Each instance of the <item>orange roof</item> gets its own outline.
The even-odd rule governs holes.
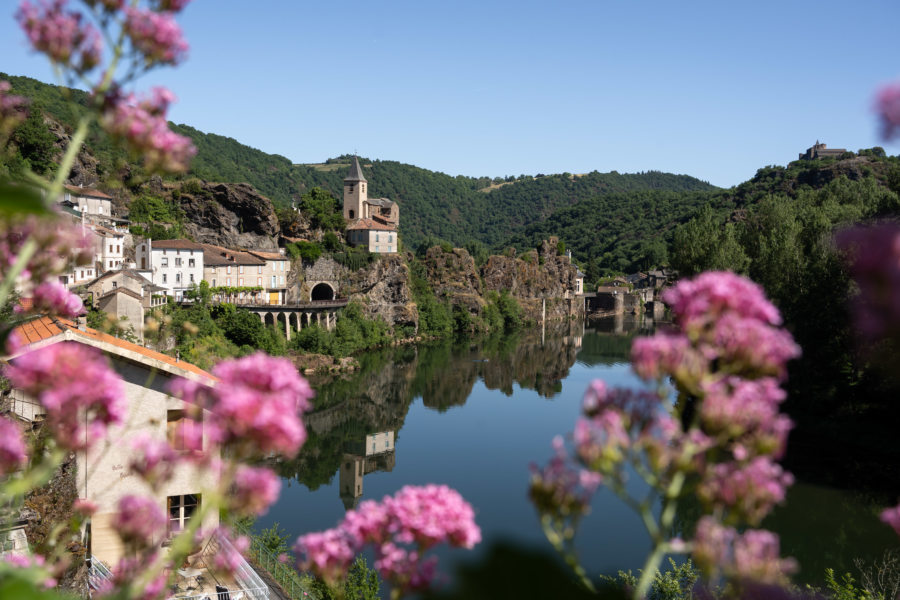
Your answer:
[[[115,337],[91,328],[79,329],[75,323],[66,319],[43,316],[19,325],[14,329],[27,341],[26,346],[64,334],[66,331],[71,332],[74,336],[105,343],[127,351],[134,352],[148,358],[159,361],[207,379],[215,381],[216,377],[204,370],[192,364]]]
[[[270,260],[289,260],[288,257],[276,252],[249,250],[248,253],[263,259]]]
[[[356,220],[353,224],[347,226],[346,230],[369,230],[396,231],[396,227],[378,222],[370,218]]]

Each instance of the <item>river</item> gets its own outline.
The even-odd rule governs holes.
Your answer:
[[[551,454],[552,437],[572,431],[586,385],[598,377],[613,385],[636,387],[643,385],[629,370],[628,351],[632,337],[646,330],[640,323],[621,321],[604,323],[597,329],[585,329],[581,323],[567,323],[547,331],[531,330],[474,341],[453,341],[389,349],[360,356],[361,370],[328,382],[317,383],[317,409],[305,418],[310,437],[296,459],[276,465],[284,481],[280,500],[257,523],[256,530],[278,523],[292,536],[335,526],[347,509],[364,499],[380,499],[407,484],[442,483],[457,489],[473,506],[485,541],[473,552],[449,551],[442,569],[452,571],[452,563],[484,555],[493,545],[501,542],[552,554],[527,495],[530,462],[544,463]],[[800,480],[791,488],[786,504],[776,510],[763,525],[781,534],[784,554],[796,557],[802,566],[796,581],[821,583],[825,567],[851,571],[855,558],[872,561],[897,544],[896,535],[877,520],[879,506],[863,494],[818,486]],[[640,568],[650,545],[640,520],[612,495],[601,491],[594,499],[591,514],[583,520],[576,539],[582,562],[593,574]],[[691,528],[696,508],[686,505],[679,515],[679,523]]]

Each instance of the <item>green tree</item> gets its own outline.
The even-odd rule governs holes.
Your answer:
[[[45,124],[43,118],[43,112],[37,106],[33,106],[27,118],[13,133],[12,140],[17,147],[20,155],[26,160],[33,171],[39,174],[49,174],[55,166],[55,148],[56,138]]]

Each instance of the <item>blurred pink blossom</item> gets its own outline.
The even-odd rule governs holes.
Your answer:
[[[16,471],[23,466],[26,460],[26,449],[21,430],[19,426],[5,417],[0,416],[0,476]]]
[[[0,230],[0,269],[3,273],[16,262],[22,246],[29,238],[37,243],[37,250],[28,262],[22,276],[36,285],[53,278],[75,265],[87,265],[93,260],[93,247],[90,238],[78,227],[56,218],[45,218],[29,215],[28,217],[13,219],[4,223]]]
[[[148,433],[142,433],[135,437],[131,444],[135,452],[130,461],[129,467],[131,471],[139,475],[154,486],[168,481],[172,476],[179,456],[165,439],[157,439]]]
[[[721,572],[728,577],[762,583],[781,584],[788,582],[788,575],[797,569],[796,561],[792,559],[781,559],[778,536],[766,530],[748,530],[740,535],[735,529],[722,526],[713,517],[705,516],[699,520],[694,536],[693,557],[699,568],[709,573]]]
[[[300,415],[310,408],[309,400],[314,396],[313,390],[288,359],[270,357],[260,352],[240,359],[223,361],[214,367],[213,372],[220,380],[213,389],[196,382],[183,379],[173,382],[172,391],[189,403],[209,410],[209,418],[204,421],[210,436],[219,442],[229,444],[236,450],[247,454],[278,452],[292,457],[307,438]]]
[[[696,330],[716,321],[724,314],[732,313],[739,317],[756,320],[771,325],[781,325],[781,317],[777,309],[767,300],[761,287],[748,279],[727,271],[713,271],[703,273],[691,279],[682,280],[663,294],[663,298],[670,306],[676,321],[689,335]]]
[[[182,35],[182,31],[170,13],[159,13],[130,6],[124,9],[125,15],[125,21],[124,30],[131,40],[133,46],[143,54],[148,64],[159,63],[176,65],[186,57],[188,46]]]
[[[67,0],[39,0],[34,5],[28,0],[23,0],[15,16],[34,49],[47,55],[52,62],[68,67],[79,73],[86,73],[98,65],[102,57],[103,47],[100,35],[96,28],[84,19],[82,14],[72,11],[67,11]]]
[[[73,511],[85,517],[92,516],[99,508],[96,503],[85,498],[77,498],[73,504]]]
[[[882,87],[877,93],[874,105],[875,110],[881,121],[882,129],[882,137],[886,140],[892,140],[895,136],[900,125],[900,83],[895,83]]]
[[[892,527],[899,536],[900,534],[900,504],[898,506],[884,510],[880,516],[881,521]]]
[[[46,410],[46,421],[59,445],[72,450],[85,449],[94,442],[104,438],[107,426],[121,423],[125,413],[123,382],[109,367],[104,357],[96,350],[76,342],[60,342],[24,354],[16,358],[4,371],[14,387],[37,399]]]
[[[119,500],[116,513],[113,519],[113,527],[124,542],[140,547],[148,547],[158,542],[165,530],[167,520],[164,512],[153,498],[135,495],[126,495]]]
[[[60,282],[51,280],[40,284],[33,292],[33,307],[32,311],[36,314],[61,316],[67,318],[72,318],[85,313],[85,308],[80,297],[72,293]]]
[[[27,112],[26,108],[29,101],[25,98],[20,96],[7,94],[12,86],[6,81],[0,81],[0,143],[4,142],[6,137],[21,123],[27,118]]]
[[[793,476],[785,471],[768,457],[760,456],[745,464],[733,462],[712,465],[708,470],[698,489],[698,497],[712,507],[729,509],[751,524],[757,524],[768,514],[775,505],[784,502],[786,490],[793,482]]]
[[[234,494],[229,500],[236,513],[241,515],[258,516],[266,513],[268,509],[278,498],[281,486],[280,478],[271,470],[266,468],[256,468],[242,465],[237,468],[234,480]]]

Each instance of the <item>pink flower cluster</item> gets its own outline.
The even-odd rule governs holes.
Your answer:
[[[7,94],[12,86],[6,81],[0,81],[0,143],[3,143],[5,139],[27,116],[26,107],[28,102],[24,97]]]
[[[96,67],[102,59],[103,47],[100,33],[77,12],[67,10],[67,0],[38,0],[37,4],[24,0],[19,7],[16,17],[34,49],[47,55],[52,62],[72,69],[78,73],[85,73]]]
[[[157,439],[147,433],[137,435],[132,442],[132,447],[135,452],[131,459],[129,467],[131,471],[137,474],[150,484],[155,486],[166,482],[171,479],[179,457],[166,440]]]
[[[543,468],[538,468],[536,464],[531,465],[532,475],[529,496],[540,514],[552,514],[563,519],[575,519],[589,512],[592,495],[602,482],[602,474],[573,465],[568,458],[562,436],[556,436],[553,441],[554,455]]]
[[[229,444],[239,457],[276,452],[289,456],[295,455],[307,437],[300,414],[312,408],[309,401],[314,395],[313,390],[288,359],[270,357],[260,351],[242,359],[223,361],[214,367],[213,374],[220,379],[214,389],[186,379],[176,380],[172,386],[172,392],[197,408],[210,411],[206,426],[210,438],[216,442]]]
[[[880,516],[881,521],[891,526],[898,535],[900,535],[900,506],[895,506],[897,507],[890,508],[883,511]]]
[[[21,430],[15,423],[4,417],[0,416],[0,476],[16,471],[23,466],[26,460],[26,450]]]
[[[894,138],[900,125],[900,83],[896,83],[883,87],[878,93],[875,100],[875,110],[881,121],[882,129],[882,137],[886,140],[890,140]]]
[[[241,465],[235,473],[233,494],[229,498],[229,503],[237,515],[257,516],[264,514],[268,509],[278,498],[281,486],[280,478],[271,470],[266,468],[257,468]]]
[[[25,218],[6,221],[0,229],[0,267],[4,273],[15,263],[22,245],[30,238],[36,242],[38,249],[29,261],[22,275],[23,279],[32,281],[37,284],[53,278],[71,266],[89,264],[93,259],[93,249],[91,240],[77,227],[53,218],[42,218],[32,215]]]
[[[112,525],[124,543],[142,548],[149,547],[159,540],[166,527],[166,515],[153,498],[135,495],[128,495],[120,498]]]
[[[885,222],[872,227],[857,227],[838,232],[835,243],[849,256],[851,272],[860,290],[859,296],[853,306],[857,332],[865,344],[900,334],[900,227],[893,223]]]
[[[356,510],[348,511],[342,523],[332,530],[305,535],[298,539],[294,549],[299,557],[299,564],[302,569],[311,570],[328,582],[333,584],[347,571],[355,555],[367,544],[373,544],[376,552],[376,567],[383,578],[391,582],[395,588],[405,592],[423,589],[429,585],[435,573],[436,560],[423,558],[423,553],[438,544],[446,543],[453,547],[471,548],[481,540],[481,531],[475,523],[472,507],[454,490],[446,486],[428,485],[424,486],[406,486],[392,497],[385,497],[381,503],[366,500]]]
[[[134,47],[141,52],[148,64],[158,63],[176,65],[184,59],[188,50],[188,45],[183,38],[181,30],[170,13],[166,12],[159,13],[130,6],[124,9],[125,15],[124,30]]]
[[[747,463],[733,462],[713,464],[708,470],[698,488],[698,495],[705,504],[712,506],[723,506],[731,508],[735,516],[757,525],[771,510],[774,506],[784,501],[787,487],[793,484],[793,477],[766,456],[759,456]]]
[[[174,100],[174,96],[168,89],[157,87],[149,98],[138,99],[134,94],[122,97],[114,96],[101,116],[101,124],[108,133],[125,144],[135,153],[142,156],[147,169],[174,172],[186,170],[191,158],[196,154],[196,150],[189,138],[176,134],[169,129],[166,114],[169,106]]]
[[[72,318],[85,313],[84,305],[80,297],[72,293],[60,282],[50,280],[41,284],[33,291],[32,304],[34,314],[56,315],[68,318]]]
[[[740,535],[735,529],[722,526],[713,517],[705,516],[698,523],[693,544],[693,558],[699,567],[707,571],[720,571],[727,577],[764,583],[783,584],[788,582],[788,575],[795,571],[797,566],[793,559],[781,559],[778,536],[770,532],[762,530],[748,530]]]
[[[85,449],[96,440],[104,438],[107,426],[122,423],[125,411],[122,381],[109,367],[103,357],[98,351],[75,342],[61,342],[29,352],[18,357],[4,370],[14,387],[37,399],[46,411],[46,421],[59,445],[72,450]]]

